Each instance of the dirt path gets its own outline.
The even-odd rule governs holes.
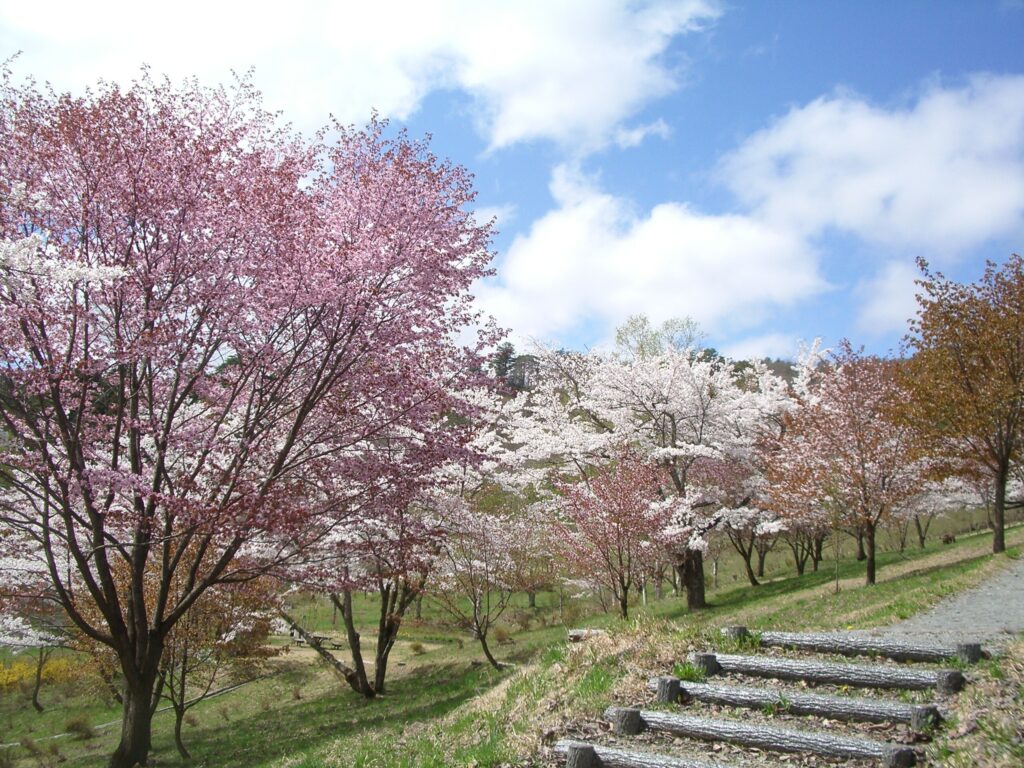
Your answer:
[[[909,635],[943,644],[962,642],[981,642],[997,645],[1004,644],[1024,631],[1024,557],[976,587],[943,600],[931,609],[896,624],[862,633],[874,636],[904,637]]]

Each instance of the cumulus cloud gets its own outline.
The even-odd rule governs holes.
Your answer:
[[[857,321],[858,329],[870,335],[879,336],[894,332],[906,332],[908,325],[908,321],[916,315],[918,307],[915,295],[919,290],[914,281],[921,275],[913,264],[899,261],[889,261],[875,275],[858,286],[857,293],[862,302]]]
[[[232,68],[241,71],[256,66],[255,79],[271,107],[283,109],[287,117],[303,128],[322,126],[330,112],[346,122],[364,122],[372,108],[403,120],[415,112],[426,95],[436,89],[459,89],[471,95],[478,127],[493,149],[533,139],[551,139],[576,148],[595,148],[614,140],[619,126],[650,101],[677,88],[679,76],[662,58],[673,39],[713,21],[719,13],[717,0],[654,0],[629,4],[608,0],[527,0],[498,4],[461,0],[399,0],[386,7],[321,0],[294,0],[286,10],[280,4],[203,2],[187,0],[171,4],[112,1],[106,3],[0,0],[1,56],[22,49],[24,69],[63,88],[79,89],[101,77],[125,82],[137,74],[142,62],[174,77],[196,74],[205,80],[223,81]]]
[[[1024,77],[979,75],[961,87],[947,88],[932,84],[913,104],[893,109],[876,107],[855,96],[840,94],[820,98],[796,109],[749,138],[720,164],[720,176],[740,201],[761,220],[808,237],[832,227],[885,247],[922,249],[935,256],[950,256],[996,237],[1024,232]]]
[[[691,316],[710,332],[750,328],[762,320],[765,312],[815,294],[827,287],[817,273],[815,253],[797,236],[744,215],[706,215],[683,203],[665,202],[644,213],[635,211],[629,201],[602,191],[592,180],[564,165],[555,170],[550,187],[557,206],[514,240],[499,268],[500,282],[481,286],[477,292],[483,308],[520,333],[542,339],[569,332],[582,323],[592,324],[604,336],[630,314],[645,313],[656,323],[673,316]]]

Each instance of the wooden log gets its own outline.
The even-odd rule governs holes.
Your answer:
[[[912,748],[873,740],[836,735],[829,733],[788,729],[751,724],[741,721],[687,716],[643,709],[640,714],[647,729],[670,733],[676,736],[712,741],[721,741],[783,752],[808,753],[843,759],[873,759],[882,761],[887,768],[901,768],[916,764],[916,754]],[[615,707],[606,711],[606,717],[615,718]]]
[[[554,745],[555,752],[569,756],[572,747],[586,747],[592,749],[596,757],[596,762],[592,764],[598,768],[729,768],[727,764],[719,762],[711,763],[691,759],[660,755],[647,752],[633,751],[598,745],[592,745],[570,740],[561,740]]]
[[[900,661],[925,662],[946,662],[955,658],[965,663],[976,663],[985,655],[979,643],[968,643],[948,646],[917,644],[889,638],[873,638],[834,633],[798,633],[765,631],[760,634],[760,645],[764,647],[781,647],[823,653],[830,653],[851,656],[878,656]],[[726,627],[721,631],[724,636],[734,637],[738,627]]]
[[[612,722],[614,732],[618,735],[635,735],[641,732],[644,727],[643,721],[639,709],[633,708],[614,708],[614,714],[608,718]]]
[[[965,681],[962,674],[955,670],[927,670],[909,669],[892,665],[845,664],[797,660],[767,656],[715,654],[714,663],[723,672],[778,679],[824,683],[862,687],[921,690],[935,688],[943,693],[954,693],[962,689]],[[699,657],[706,657],[710,654],[690,654],[696,664]],[[710,660],[702,658],[701,663],[708,665]]]
[[[578,743],[573,743],[568,746],[566,754],[566,768],[596,768],[599,764],[597,755],[594,747],[586,744]]]
[[[779,711],[797,715],[809,715],[854,722],[905,723],[918,730],[926,730],[941,722],[939,710],[933,705],[914,705],[895,701],[838,696],[771,689],[678,681],[680,694],[684,702],[690,700],[713,704],[753,709],[774,708]],[[669,690],[668,680],[675,678],[651,678],[647,687],[652,690]]]
[[[681,681],[674,677],[667,677],[654,678],[652,681],[655,685],[656,695],[656,700],[661,703],[675,703],[680,698],[681,685]]]
[[[572,629],[568,630],[568,638],[570,642],[580,642],[593,637],[606,635],[607,631],[600,629],[594,629],[582,628],[580,629]]]

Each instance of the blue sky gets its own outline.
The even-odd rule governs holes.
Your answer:
[[[603,2],[599,0],[391,2],[381,11],[362,3],[298,0],[289,4],[182,2],[172,4],[0,2],[0,57],[23,51],[15,70],[75,91],[101,77],[128,82],[144,63],[175,78],[193,74],[212,84],[251,67],[268,103],[303,130],[314,130],[331,114],[360,123],[375,109],[417,135],[431,132],[436,150],[475,172],[481,216],[498,216],[497,276],[477,288],[480,306],[512,330],[520,348],[531,339],[577,348],[605,343],[628,314],[645,313],[656,321],[689,314],[700,323],[710,344],[735,356],[794,354],[800,339],[847,337],[880,353],[896,347],[914,307],[914,257],[921,256],[957,280],[976,280],[986,259],[1001,260],[1024,244],[1024,3],[1005,0],[950,2],[717,2],[710,0]]]

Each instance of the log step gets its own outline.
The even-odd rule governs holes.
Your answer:
[[[614,723],[619,734],[626,735],[647,729],[689,738],[711,741],[720,741],[783,752],[808,753],[843,759],[864,759],[879,760],[887,768],[902,768],[915,765],[917,756],[912,748],[866,739],[835,735],[829,733],[788,729],[751,724],[736,720],[723,720],[666,713],[661,711],[612,708],[605,711],[605,717]]]
[[[710,684],[681,681],[673,677],[650,678],[648,688],[658,692],[658,701],[665,703],[676,702],[680,697],[706,703],[753,709],[772,707],[781,712],[797,715],[811,715],[835,720],[884,723],[904,723],[919,731],[927,730],[941,722],[941,716],[936,705],[915,705],[892,701],[785,691],[772,689]]]
[[[874,688],[921,690],[932,688],[947,694],[961,691],[965,682],[963,675],[957,670],[918,670],[889,665],[844,664],[785,659],[777,657],[702,653],[689,655],[691,662],[710,676],[722,672],[769,678]]]
[[[566,768],[729,768],[728,764],[718,762],[710,763],[691,759],[667,756],[646,752],[631,751],[570,740],[561,740],[554,745],[555,752],[566,757]]]
[[[898,661],[921,662],[947,662],[952,658],[968,664],[978,663],[986,654],[979,643],[966,643],[946,646],[936,645],[920,645],[887,638],[874,638],[835,633],[800,633],[765,631],[758,634],[761,647],[780,647],[822,653],[830,653],[851,656],[880,656]],[[722,634],[734,638],[749,636],[749,631],[740,625],[722,628]]]

